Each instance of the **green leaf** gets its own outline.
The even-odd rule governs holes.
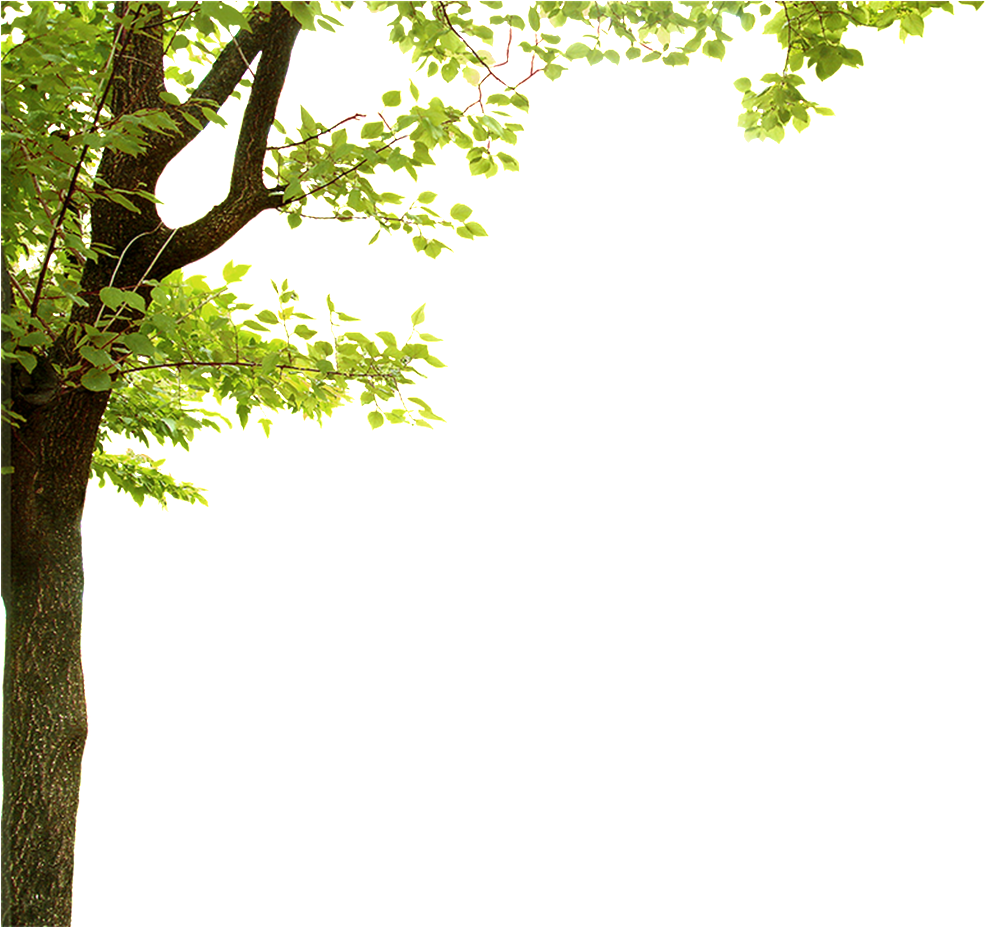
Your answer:
[[[140,212],[139,208],[132,203],[125,197],[115,191],[107,190],[101,195],[132,212]]]
[[[232,285],[238,283],[247,278],[254,266],[250,261],[237,261],[236,258],[229,258],[220,269],[220,276],[224,283]]]
[[[141,295],[133,291],[125,291],[123,295],[123,302],[125,303],[130,307],[140,312],[144,311],[145,307],[145,300]]]
[[[293,2],[286,5],[288,10],[291,14],[301,25],[304,30],[311,31],[315,31],[316,27],[315,24],[314,13],[306,3],[297,3]]]
[[[530,27],[534,30],[538,30],[541,23],[541,19],[537,7],[531,7],[528,12],[528,20]]]
[[[82,345],[79,349],[80,355],[91,364],[98,367],[113,366],[113,361],[110,355],[107,351],[96,348],[90,345]]]
[[[112,381],[108,373],[103,370],[93,368],[87,371],[81,378],[81,382],[82,386],[91,391],[98,392],[109,390],[112,385]]]
[[[425,319],[425,304],[423,304],[411,314],[411,320],[413,327],[422,323]]]
[[[397,347],[397,341],[395,335],[388,331],[380,331],[375,334],[386,345],[392,347]]]
[[[123,336],[122,342],[134,353],[149,356],[155,354],[156,350],[154,345],[146,335],[141,333],[132,333]]]
[[[925,28],[923,21],[923,17],[916,13],[910,12],[903,14],[901,22],[902,25],[909,34],[921,37],[922,39]]]
[[[734,82],[734,87],[738,90],[742,92],[747,92],[751,87],[751,80],[747,78],[740,78]]]
[[[384,424],[384,417],[381,412],[377,410],[369,411],[367,418],[373,430]]]
[[[221,126],[222,127],[226,127],[227,123],[225,119],[212,110],[206,107],[202,107],[200,110],[201,114],[209,121]]]
[[[434,259],[440,254],[444,247],[441,241],[434,239],[429,241],[424,250],[427,256]]]
[[[306,340],[315,336],[318,332],[303,324],[298,324],[293,330],[295,334]]]
[[[401,92],[397,90],[392,90],[382,94],[382,101],[385,107],[394,107],[400,105],[401,99]]]
[[[378,121],[378,122],[367,123],[362,127],[360,135],[361,139],[377,138],[381,136],[383,132],[384,126],[383,122]]]
[[[703,52],[710,57],[720,60],[723,59],[726,51],[724,43],[718,40],[712,40],[703,44]]]
[[[107,286],[102,288],[99,294],[101,302],[109,308],[114,309],[118,307],[124,300],[125,295],[124,291],[114,287]]]
[[[496,157],[504,166],[505,170],[514,171],[518,171],[520,168],[519,162],[514,157],[503,152],[497,152]]]
[[[424,204],[430,204],[437,198],[437,194],[431,191],[424,191],[417,197],[417,201]]]
[[[279,320],[278,316],[270,310],[265,309],[257,313],[256,317],[258,320],[267,324],[277,324]]]
[[[203,130],[203,124],[190,113],[181,109],[180,113],[187,122],[199,131]]]
[[[405,410],[401,409],[386,412],[386,419],[393,424],[397,424],[405,422]]]
[[[417,406],[418,414],[425,418],[435,422],[442,422],[447,421],[432,407],[432,403],[418,395],[413,394],[405,397],[405,401],[410,405]]]
[[[459,70],[459,63],[454,59],[449,59],[443,66],[441,70],[441,75],[446,82],[452,81],[456,76]]]
[[[459,203],[453,206],[450,212],[452,218],[457,221],[462,221],[468,218],[472,214],[473,210],[464,204]]]
[[[550,80],[555,80],[562,75],[564,68],[560,65],[554,62],[545,65],[544,72],[545,76]]]
[[[316,133],[316,122],[314,119],[304,106],[300,106],[300,118],[303,131],[306,135]]]
[[[483,237],[488,235],[481,224],[476,222],[467,222],[466,227],[473,235]]]
[[[585,42],[570,42],[563,53],[563,57],[570,61],[577,61],[587,57],[587,52],[590,51],[590,46]]]
[[[430,355],[425,358],[426,362],[435,367],[444,367],[446,366],[442,361],[435,357]]]
[[[511,103],[524,112],[529,112],[529,99],[520,93],[514,93],[511,98]]]

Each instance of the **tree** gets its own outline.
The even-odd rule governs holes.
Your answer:
[[[810,64],[821,79],[861,57],[842,43],[850,23],[920,35],[929,4],[906,4],[878,14],[866,5],[785,4],[781,9],[720,6],[537,4],[525,18],[493,9],[476,19],[466,4],[397,5],[391,37],[432,77],[466,80],[456,109],[435,96],[426,107],[410,84],[411,104],[394,90],[381,100],[395,115],[334,114],[322,122],[303,109],[298,129],[286,132],[275,116],[278,98],[298,30],[341,25],[311,5],[179,5],[10,5],[6,18],[4,290],[7,421],[5,439],[5,600],[8,618],[4,758],[4,924],[68,923],[71,897],[72,841],[86,722],[79,651],[82,575],[79,521],[91,471],[135,496],[201,500],[199,490],[168,478],[144,458],[104,450],[109,434],[187,444],[200,428],[220,426],[200,402],[207,393],[233,402],[243,424],[254,409],[289,409],[314,418],[329,414],[357,389],[375,427],[385,421],[427,424],[436,417],[425,401],[402,394],[418,374],[416,362],[438,366],[426,333],[400,345],[391,333],[345,332],[320,341],[311,317],[296,310],[288,281],[278,288],[275,308],[253,312],[229,290],[246,268],[229,263],[219,287],[181,274],[182,267],[215,249],[264,209],[281,209],[293,227],[312,203],[343,223],[362,219],[411,235],[414,247],[435,259],[446,246],[435,234],[444,227],[467,239],[485,233],[464,204],[440,214],[428,190],[413,199],[377,189],[384,166],[413,180],[450,141],[467,153],[471,173],[487,176],[519,166],[503,148],[515,141],[528,102],[518,87],[537,75],[558,80],[568,61],[637,58],[679,66],[697,49],[719,59],[726,49],[725,16],[750,30],[759,14],[784,47],[785,63],[756,90],[740,79],[745,137],[781,140],[786,124],[804,130],[811,111],[827,112],[802,96],[799,70]],[[249,90],[228,197],[198,221],[173,231],[158,220],[152,194],[163,168],[242,87]],[[328,303],[332,323],[353,321]],[[350,123],[361,125],[359,140],[348,137]],[[551,30],[572,31],[563,43]]]

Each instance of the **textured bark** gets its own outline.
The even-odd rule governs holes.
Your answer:
[[[3,425],[3,479],[3,539],[2,592],[7,614],[4,678],[2,856],[2,927],[60,927],[70,924],[75,826],[87,722],[80,648],[83,582],[81,519],[99,427],[110,395],[59,380],[57,373],[78,361],[75,344],[66,333],[28,376],[21,368],[3,370],[3,392],[22,421],[17,426]],[[149,275],[158,278],[214,251],[263,210],[281,205],[281,193],[263,186],[263,161],[266,142],[300,26],[284,8],[274,3],[266,13],[255,9],[249,24],[222,51],[188,104],[166,107],[177,116],[178,133],[153,137],[146,153],[133,157],[107,150],[98,168],[98,179],[115,189],[153,191],[164,167],[199,133],[177,111],[195,114],[207,103],[215,108],[225,101],[254,59],[260,55],[238,143],[228,197],[199,220],[178,230],[166,228],[149,202],[137,214],[102,199],[92,206],[92,238],[111,255],[85,264],[81,289],[88,302],[73,312],[72,322],[92,322],[97,318],[99,289],[108,284],[150,292],[143,282]],[[114,7],[121,18],[117,58],[111,70],[109,104],[114,116],[161,105],[158,95],[163,88],[161,11],[155,4],[121,3]],[[5,312],[13,297],[4,265],[3,298]],[[119,319],[115,327],[129,327],[140,319]]]

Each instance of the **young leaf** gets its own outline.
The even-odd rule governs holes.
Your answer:
[[[423,304],[411,314],[411,319],[412,325],[416,326],[422,323],[425,319],[425,304]]]

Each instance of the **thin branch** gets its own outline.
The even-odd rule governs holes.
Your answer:
[[[302,139],[297,142],[293,142],[278,146],[267,146],[266,151],[274,151],[297,147],[322,136],[332,131],[347,122],[358,119],[366,118],[366,114],[356,113],[351,116],[341,120],[332,126],[315,134]]]

